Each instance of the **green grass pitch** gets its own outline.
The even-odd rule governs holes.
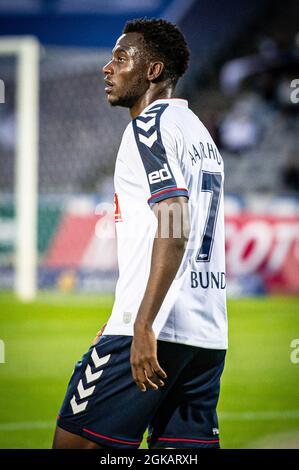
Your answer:
[[[55,420],[74,364],[88,348],[97,331],[109,316],[114,298],[87,295],[40,294],[36,302],[22,305],[9,293],[0,293],[0,337],[5,347],[5,363],[0,363],[0,448],[50,448]],[[222,448],[279,447],[299,447],[299,363],[295,364],[290,361],[292,339],[299,338],[299,298],[272,297],[229,301],[229,334],[230,346],[227,356],[219,405],[219,419]]]

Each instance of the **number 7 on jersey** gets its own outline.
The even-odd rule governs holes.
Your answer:
[[[211,194],[207,217],[203,234],[202,241],[201,245],[197,252],[196,258],[196,262],[209,262],[210,260],[213,244],[218,212],[220,198],[220,194],[222,183],[222,174],[203,171],[202,174],[202,179],[201,192],[209,193]]]

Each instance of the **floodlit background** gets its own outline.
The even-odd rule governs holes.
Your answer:
[[[117,275],[116,244],[113,235],[113,215],[103,212],[103,204],[113,205],[113,170],[120,139],[129,119],[128,110],[120,108],[111,109],[106,102],[101,70],[126,20],[138,17],[162,17],[177,23],[185,34],[191,50],[191,67],[177,89],[177,96],[188,99],[189,105],[209,129],[225,161],[227,263],[230,334],[230,343],[219,406],[221,442],[223,448],[262,447],[299,447],[299,67],[299,3],[295,0],[220,0],[213,2],[206,0],[65,0],[44,0],[0,1],[0,448],[33,448],[50,447],[56,417],[74,364],[88,348],[94,335],[110,314]],[[19,261],[15,243],[18,238],[16,158],[19,143],[17,97],[19,82],[17,55],[3,53],[3,36],[34,36],[40,43],[38,125],[38,189],[36,238],[37,252],[37,292],[30,302],[22,302],[15,293],[16,267]]]

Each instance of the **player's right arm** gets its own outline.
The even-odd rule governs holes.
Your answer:
[[[131,351],[131,365],[133,378],[140,389],[145,392],[147,388],[157,389],[158,385],[162,385],[166,374],[158,363],[157,352],[157,341],[153,331],[153,323],[178,270],[184,254],[186,238],[186,226],[189,222],[189,215],[187,206],[188,198],[188,189],[182,172],[178,153],[180,134],[169,114],[165,113],[169,104],[164,104],[155,105],[143,115],[136,118],[132,123],[137,153],[137,165],[141,170],[138,178],[144,187],[144,197],[158,219],[157,230],[152,249],[150,272],[145,292],[138,311],[134,326],[134,334]],[[168,236],[165,236],[165,227],[169,227]]]
[[[165,297],[173,281],[181,263],[189,233],[188,201],[186,197],[182,196],[167,199],[154,205],[153,210],[158,220],[157,231],[153,246],[150,273],[146,289],[134,325],[134,334],[131,351],[131,365],[133,378],[140,390],[145,392],[149,388],[156,389],[164,384],[163,380],[168,376],[158,362],[157,353],[157,342],[153,330],[153,323]],[[168,237],[165,231],[165,227],[167,227]]]

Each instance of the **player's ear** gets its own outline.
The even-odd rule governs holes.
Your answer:
[[[163,72],[165,67],[163,62],[159,61],[154,61],[156,62],[151,62],[148,69],[148,77],[147,75],[148,80],[152,82],[156,80],[157,80],[158,76],[159,78]]]

